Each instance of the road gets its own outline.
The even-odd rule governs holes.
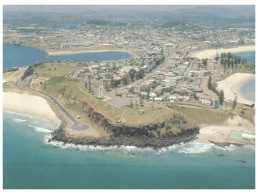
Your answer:
[[[203,91],[206,95],[211,96],[211,98],[215,100],[215,101],[219,99],[218,95],[211,90],[208,89],[208,85],[209,77],[211,76],[206,76],[208,77],[203,78],[201,86]]]
[[[219,103],[217,99],[214,104],[214,107],[207,107],[193,104],[185,103],[177,103],[179,102],[173,103],[168,103],[166,104],[174,105],[187,106],[199,108],[206,109],[216,110],[219,109]]]
[[[35,75],[32,75],[29,80],[26,86],[26,88],[31,89],[29,90],[35,91],[44,95],[50,99],[69,119],[73,122],[73,129],[78,130],[84,130],[90,127],[89,126],[88,124],[78,122],[62,105],[53,97],[49,94],[41,90],[33,88],[31,88],[31,84],[33,79]],[[14,85],[20,87],[25,87],[23,86],[19,86],[18,84],[20,79],[17,81],[16,81]]]

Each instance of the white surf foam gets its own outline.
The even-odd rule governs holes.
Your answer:
[[[48,129],[35,126],[29,125],[27,126],[31,127],[35,129],[35,131],[43,133],[51,133],[52,131]]]
[[[74,149],[78,149],[78,150],[87,152],[88,151],[99,151],[112,150],[116,149],[124,151],[125,153],[133,151],[140,151],[138,152],[145,151],[153,151],[153,149],[151,148],[140,148],[133,146],[116,146],[118,145],[110,146],[103,146],[85,145],[77,145],[70,143],[68,143],[64,144],[64,142],[58,141],[49,141],[51,142],[47,141],[52,137],[51,134],[49,134],[44,137],[44,142],[53,146],[62,148],[63,149],[70,149],[70,148]]]
[[[17,123],[26,122],[26,120],[17,118],[13,119],[13,121]]]
[[[247,149],[255,150],[255,146],[251,145],[245,145],[244,148],[249,148]]]
[[[159,155],[165,152],[172,151],[174,151],[180,154],[196,154],[209,152],[212,148],[221,149],[221,150],[230,152],[236,149],[238,147],[234,145],[227,146],[223,148],[209,142],[193,142],[176,144],[166,147],[160,149],[156,151],[152,148],[149,147],[145,148],[140,148],[133,146],[103,146],[83,145],[68,144],[68,143],[64,144],[64,142],[56,141],[52,141],[48,142],[48,138],[49,140],[51,138],[51,134],[49,134],[45,136],[44,141],[47,144],[64,149],[78,149],[78,150],[87,152],[90,151],[100,151],[111,150],[116,149],[124,151],[126,153],[134,151],[141,152],[145,152],[149,151],[150,152],[152,151]]]
[[[179,148],[178,153],[183,154],[196,154],[208,152],[213,146],[214,148],[214,144],[212,143],[206,143],[190,142],[192,143],[188,143],[181,145],[180,146],[180,150]]]

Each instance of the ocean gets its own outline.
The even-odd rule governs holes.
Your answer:
[[[240,90],[245,97],[249,100],[255,102],[255,79],[247,83],[240,87]],[[237,55],[251,63],[255,65],[255,52],[244,52],[240,53],[234,53]]]
[[[223,148],[221,148],[210,143],[191,143],[176,145],[156,151],[149,149],[139,149],[131,146],[119,147],[110,147],[106,148],[102,147],[65,145],[61,142],[48,142],[47,139],[50,134],[57,126],[44,119],[36,117],[4,111],[3,114],[3,188],[6,189],[255,189],[255,148],[250,146],[238,147],[233,145]],[[7,56],[16,56],[6,52]]]
[[[117,148],[108,148],[85,146],[64,145],[60,142],[56,142],[48,143],[47,138],[49,134],[55,127],[53,124],[43,119],[4,111],[3,118],[3,189],[118,189],[209,189],[253,189],[255,186],[255,148],[248,146],[243,147],[231,146],[224,148],[217,147],[210,143],[191,143],[179,145],[174,145],[168,148],[157,151],[150,149],[140,149],[129,146]],[[187,155],[179,154],[183,152],[187,153]]]

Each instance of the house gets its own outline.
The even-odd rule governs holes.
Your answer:
[[[151,92],[149,93],[149,97],[153,98],[157,96],[155,93]]]
[[[211,100],[204,99],[206,100],[200,100],[203,106],[204,105],[209,106],[213,103],[212,102]]]
[[[146,92],[141,92],[142,97],[143,96],[147,96],[148,93]]]
[[[178,97],[174,95],[171,95],[166,99],[171,100],[176,100],[177,98]]]
[[[136,88],[136,89],[133,90],[133,93],[137,95],[140,94],[140,90]]]

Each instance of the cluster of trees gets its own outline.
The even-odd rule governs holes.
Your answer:
[[[104,86],[106,90],[109,90],[111,88],[115,88],[119,86],[122,82],[124,85],[128,85],[130,82],[134,82],[136,80],[143,79],[145,75],[144,69],[137,72],[137,71],[133,69],[132,69],[120,80],[115,80],[112,75],[107,76],[105,80],[104,78]]]
[[[241,57],[235,55],[230,53],[230,52],[228,53],[222,53],[220,57],[221,57],[221,63],[224,67],[225,72],[227,68],[228,69],[234,69],[234,65],[237,69],[237,65],[242,63],[243,65],[247,62],[245,60],[241,59]]]
[[[218,95],[219,97],[219,101],[220,105],[222,105],[224,101],[224,91],[222,90],[219,92],[216,88],[216,83],[214,83],[212,82],[212,78],[210,75],[208,82],[208,88]]]
[[[216,90],[217,85],[214,81],[214,83],[212,82],[212,78],[210,75],[208,82],[208,88],[218,95],[219,95],[219,93],[217,89]]]
[[[35,68],[40,65],[44,65],[41,63],[36,63],[32,66],[29,66],[25,71],[21,79],[23,80],[28,77],[32,75],[34,71],[34,67]]]
[[[151,63],[147,69],[147,72],[150,72],[158,66],[165,61],[165,57],[163,54],[162,57],[158,59],[154,59],[154,62],[152,64]]]
[[[136,80],[143,79],[145,75],[145,74],[144,70],[141,70],[137,72],[135,69],[131,69],[128,73],[129,76],[132,82],[134,82]]]
[[[23,80],[28,77],[32,75],[34,71],[34,67],[32,66],[31,66],[27,68],[24,73],[21,79]]]

